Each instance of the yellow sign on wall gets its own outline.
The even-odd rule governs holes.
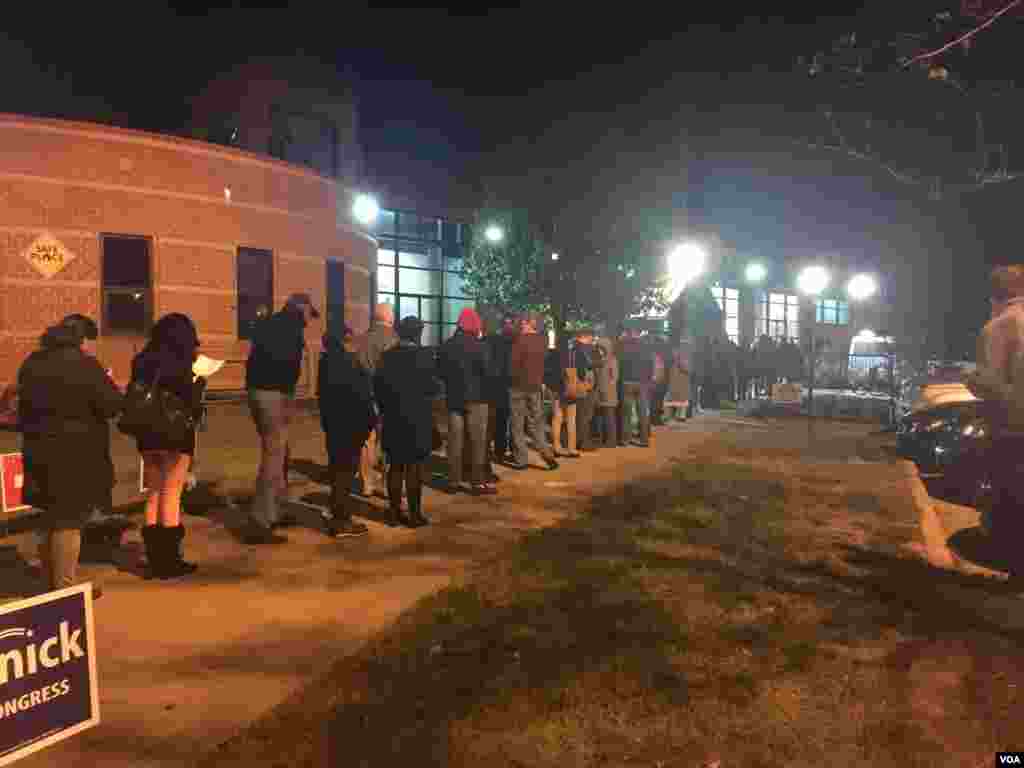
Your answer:
[[[43,233],[24,251],[24,257],[33,268],[43,277],[49,279],[61,271],[76,258],[75,254],[69,250],[58,240],[48,233]]]

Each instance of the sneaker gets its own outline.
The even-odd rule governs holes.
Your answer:
[[[558,469],[560,465],[555,458],[551,457],[545,458],[545,463],[549,471],[553,471]]]
[[[524,471],[528,469],[528,464],[524,463],[511,462],[506,465],[512,470],[519,471]]]
[[[254,522],[250,524],[243,536],[243,540],[246,544],[253,545],[273,545],[287,542],[287,538],[274,533],[270,528]]]
[[[334,538],[346,538],[363,536],[368,534],[369,530],[365,524],[355,522],[350,519],[346,520],[341,520],[332,518],[327,525],[327,529],[328,535]]]
[[[497,489],[492,485],[485,482],[472,485],[472,494],[476,496],[491,495],[497,494]]]

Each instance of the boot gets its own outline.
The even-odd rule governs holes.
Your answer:
[[[422,509],[422,494],[421,490],[417,490],[409,494],[408,499],[410,518],[410,523],[411,527],[422,527],[430,524],[430,520],[424,513]]]
[[[146,525],[141,530],[147,564],[144,577],[147,580],[159,577],[164,569],[162,562],[164,551],[161,547],[160,533],[162,529],[155,525]]]
[[[173,527],[160,527],[161,536],[165,537],[165,569],[158,577],[165,580],[193,574],[196,570],[198,565],[184,561],[182,552],[185,535],[185,526],[180,525]]]

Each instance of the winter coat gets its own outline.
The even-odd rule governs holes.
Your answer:
[[[687,402],[690,398],[690,373],[686,366],[687,364],[681,351],[677,351],[672,357],[672,364],[667,371],[668,385],[668,391],[666,397],[666,401],[673,404],[677,403],[681,404]]]
[[[370,376],[360,363],[356,355],[344,349],[340,341],[332,336],[325,336],[318,368],[318,399],[321,425],[326,437],[329,458],[332,464],[338,463],[342,451],[354,451],[363,445],[376,424],[376,413]]]
[[[601,339],[596,343],[604,353],[604,362],[596,371],[596,383],[597,403],[599,407],[616,407],[619,402],[618,396],[619,364],[612,342],[608,339]]]
[[[305,345],[304,329],[305,321],[301,312],[286,308],[261,321],[256,327],[246,368],[246,388],[251,389],[278,391],[291,396],[295,395],[297,384],[300,378]]]
[[[625,339],[622,344],[622,352],[620,358],[620,372],[622,382],[650,384],[654,376],[654,356],[651,349],[642,341],[634,339]]]
[[[205,379],[194,380],[192,354],[185,355],[170,349],[147,345],[132,361],[131,381],[140,383],[147,387],[151,386],[159,372],[158,387],[174,394],[189,408],[198,423],[202,410],[202,399],[206,384]],[[183,443],[170,443],[147,437],[137,440],[137,447],[140,452],[160,450],[174,451],[193,456],[195,452],[195,433],[193,430]]]
[[[377,367],[384,352],[398,344],[398,337],[393,327],[389,325],[377,324],[366,333],[356,339],[357,356],[360,362],[373,379]]]
[[[382,355],[376,374],[374,387],[383,417],[383,448],[391,463],[410,464],[423,461],[432,454],[434,421],[433,400],[440,391],[432,351],[409,341],[400,341],[398,346],[391,348]]]
[[[82,350],[80,337],[68,328],[56,326],[43,335],[40,349],[30,354],[18,371],[18,429],[23,434],[24,502],[45,511],[46,526],[53,528],[81,528],[94,509],[111,511],[114,470],[111,454],[109,420],[119,414],[123,406],[123,397],[97,360]]]
[[[511,347],[510,360],[510,370],[511,386],[518,390],[525,391],[538,391],[544,382],[545,366],[545,357],[547,350],[546,339],[541,334],[533,333],[531,334],[520,334],[514,337]]]
[[[440,352],[440,373],[445,385],[448,412],[463,412],[468,404],[487,402],[486,384],[492,372],[490,359],[487,347],[483,341],[470,334],[464,333],[459,328],[442,346]]]
[[[505,333],[485,337],[484,341],[488,349],[488,353],[490,358],[491,372],[486,386],[490,403],[501,405],[507,402],[509,390],[511,385],[511,353],[515,336]]]

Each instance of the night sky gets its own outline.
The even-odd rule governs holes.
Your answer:
[[[792,108],[792,61],[844,32],[860,9],[857,3],[828,3],[835,17],[790,16],[784,19],[692,18],[688,27],[659,5],[564,11],[550,4],[461,15],[434,10],[354,11],[342,4],[330,15],[313,3],[286,10],[213,9],[180,3],[103,16],[99,3],[64,11],[57,26],[42,18],[8,26],[8,40],[0,45],[0,64],[9,75],[0,83],[0,110],[103,120],[130,127],[171,132],[182,129],[190,113],[189,100],[214,75],[255,56],[305,52],[350,69],[358,78],[361,130],[371,173],[378,162],[388,174],[407,166],[418,184],[430,185],[432,176],[507,178],[552,178],[551,193],[580,231],[587,223],[640,215],[650,205],[686,205],[698,188],[708,224],[742,250],[772,256],[787,252],[839,251],[888,275],[907,325],[928,323],[932,345],[958,355],[969,350],[986,312],[985,273],[987,263],[1020,260],[1008,210],[1023,181],[954,200],[931,202],[924,191],[896,183],[871,166],[796,148],[790,139],[806,127]],[[902,15],[940,3],[900,3]],[[892,14],[891,1],[868,9]]]

